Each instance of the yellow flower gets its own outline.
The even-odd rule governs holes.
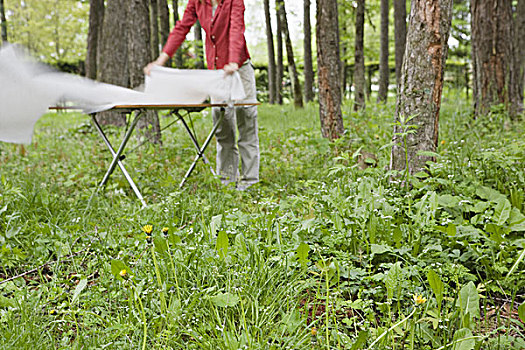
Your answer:
[[[443,145],[447,142],[444,140],[442,140],[441,143]]]
[[[142,228],[143,231],[148,235],[150,235],[153,230],[153,226],[151,225],[144,225]]]
[[[49,311],[49,314],[52,315],[57,315],[58,311],[57,313],[57,310],[53,309]]]
[[[420,305],[426,302],[428,300],[421,295],[414,294],[413,297],[414,300],[417,305]]]
[[[168,235],[169,229],[168,227],[163,227],[162,229],[162,233],[166,236]]]
[[[124,269],[120,271],[119,274],[122,278],[126,279],[128,276],[127,270],[125,269]]]
[[[316,336],[317,335],[317,331],[316,327],[313,327],[311,330],[311,334],[312,336]]]

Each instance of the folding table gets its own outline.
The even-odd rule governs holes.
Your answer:
[[[96,119],[96,113],[90,114],[93,123],[113,157],[109,167],[97,189],[104,187],[117,165],[118,165],[135,194],[145,207],[146,203],[141,193],[122,162],[125,158],[124,151],[129,140],[140,118],[149,110],[168,110],[170,115],[177,118],[165,128],[170,126],[180,120],[184,126],[196,150],[196,155],[191,165],[187,171],[179,186],[180,189],[194,170],[200,158],[205,164],[210,165],[210,164],[204,153],[217,129],[222,120],[222,116],[214,123],[210,132],[202,145],[198,141],[194,131],[189,126],[185,118],[191,118],[191,113],[199,112],[206,108],[212,107],[229,108],[240,106],[254,106],[260,103],[219,104],[214,104],[207,103],[203,104],[189,104],[141,105],[118,105],[109,110],[120,112],[130,116],[127,129],[119,146],[116,151],[110,142],[102,128]],[[215,175],[212,167],[210,166],[211,172]],[[187,112],[183,115],[181,111]]]

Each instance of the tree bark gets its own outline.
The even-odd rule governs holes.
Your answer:
[[[515,60],[515,68],[517,89],[516,113],[522,113],[524,110],[524,103],[523,105],[524,96],[523,92],[525,88],[525,0],[518,0],[514,22],[515,36],[515,50],[514,54]]]
[[[314,84],[314,75],[312,59],[311,29],[310,12],[311,3],[310,0],[304,0],[304,75],[305,83],[304,87],[305,101],[308,102],[312,101],[314,98],[314,92],[313,88]]]
[[[283,44],[282,21],[279,10],[280,6],[280,0],[275,0],[276,10],[277,26],[276,31],[277,51],[276,74],[276,96],[278,104],[282,104],[283,100],[282,91],[284,74],[283,57]]]
[[[156,58],[159,54],[159,37],[158,4],[158,0],[150,0],[149,7],[149,15],[150,33],[151,53],[151,57]]]
[[[356,29],[355,38],[355,53],[354,76],[354,83],[355,97],[354,110],[356,111],[365,109],[365,83],[364,50],[364,24],[365,4],[365,0],[357,0],[356,18],[355,31]]]
[[[134,88],[144,83],[144,76],[143,69],[152,59],[151,44],[150,40],[151,36],[150,29],[151,27],[149,22],[150,16],[149,8],[151,3],[147,0],[127,0],[129,8],[128,18],[129,28],[128,53],[130,87]],[[159,121],[156,111],[148,111],[139,121],[137,125],[138,132],[152,143],[161,144],[161,137]]]
[[[174,59],[176,69],[177,68],[183,68],[184,66],[184,60],[182,54],[182,50],[179,48],[175,54]],[[178,0],[173,0],[172,3],[173,13],[174,25],[179,21],[178,4]],[[162,43],[165,44],[166,42]]]
[[[100,34],[98,47],[99,49],[97,65],[98,69],[97,75],[97,79],[102,82],[120,86],[127,87],[129,83],[128,58],[128,0],[107,0],[102,29]],[[120,113],[110,111],[97,114],[97,120],[103,124],[110,124],[120,126],[126,125],[126,117]]]
[[[96,79],[97,75],[97,63],[98,47],[99,37],[101,32],[104,19],[104,0],[90,0],[89,24],[88,37],[86,61],[85,65],[86,69],[86,77],[92,79]]]
[[[395,47],[395,61],[396,83],[398,86],[398,92],[401,79],[402,67],[406,44],[406,0],[393,0],[394,5]]]
[[[280,4],[279,9],[279,14],[281,18],[282,28],[283,33],[286,46],[286,51],[288,63],[288,68],[291,81],[294,101],[294,106],[298,108],[303,107],[303,100],[301,87],[299,82],[298,75],[295,63],[292,44],[289,32],[286,14],[286,10],[284,0],[278,0]]]
[[[389,78],[390,72],[388,64],[389,48],[389,40],[388,36],[389,28],[389,0],[381,0],[380,7],[381,16],[380,41],[380,51],[379,74],[379,81],[378,102],[386,102],[388,93]]]
[[[511,1],[505,0],[471,0],[471,7],[472,55],[474,89],[473,90],[474,109],[476,115],[489,113],[491,106],[503,103],[507,108],[511,108],[511,104],[517,89],[513,82],[513,65],[512,8]]]
[[[447,44],[450,30],[452,13],[452,0],[412,0],[409,29],[407,35],[406,54],[404,58],[402,79],[397,97],[396,112],[396,125],[394,129],[393,144],[391,159],[391,169],[404,170],[412,174],[424,169],[426,162],[434,159],[430,156],[417,154],[422,151],[428,151],[435,152],[438,142],[438,127],[444,71],[448,49]],[[398,123],[403,124],[403,119],[412,133],[406,134],[406,138],[399,134],[407,130],[406,126],[401,128]]]
[[[5,7],[4,0],[0,0],[0,23],[1,31],[0,44],[1,46],[2,42],[6,42],[8,41],[7,30],[7,22],[5,12]]]
[[[267,72],[268,78],[268,86],[269,104],[275,104],[277,99],[276,98],[277,91],[276,84],[276,74],[275,55],[273,37],[273,33],[271,23],[271,16],[270,11],[269,0],[264,0],[264,8],[266,24],[267,49],[268,53],[268,68]]]
[[[204,61],[204,53],[202,35],[202,27],[199,21],[197,21],[194,26],[194,47],[196,59],[195,66],[196,69],[203,69],[205,68]]]
[[[333,140],[340,137],[344,131],[341,108],[341,63],[340,58],[339,35],[338,12],[337,0],[317,0],[317,24],[316,31],[317,53],[319,88],[319,98],[321,129],[323,137]]]

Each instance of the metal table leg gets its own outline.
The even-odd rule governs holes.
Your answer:
[[[223,117],[223,116],[222,112],[221,114],[217,121],[214,125],[211,131],[201,147],[197,147],[198,149],[198,153],[194,159],[194,160],[184,177],[182,181],[179,186],[179,188],[182,188],[188,177],[190,176],[194,169],[198,161],[203,155],[204,152],[211,141],[218,127],[222,121]]]
[[[183,117],[177,109],[174,113],[179,119],[183,124],[195,147],[198,153],[203,160],[205,164],[209,165],[210,169],[210,170],[214,176],[216,175],[210,163],[201,149],[195,134],[193,132],[189,127],[187,123]]]
[[[115,152],[112,146],[95,117],[95,113],[91,115],[93,123],[98,131],[107,147],[110,151],[113,157],[112,161],[109,168],[99,186],[100,189],[106,184],[110,176],[114,170],[117,164],[121,170],[132,189],[143,205],[146,206],[146,203],[138,188],[127,171],[120,159],[123,151],[138,121],[142,117],[142,112],[138,112],[129,127],[119,148],[117,152]]]

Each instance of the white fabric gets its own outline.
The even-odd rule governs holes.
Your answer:
[[[44,65],[32,61],[18,49],[8,44],[0,50],[0,141],[16,143],[30,143],[34,125],[49,107],[61,102],[70,102],[80,107],[87,113],[99,112],[110,109],[118,105],[155,105],[178,104],[200,104],[209,97],[213,103],[241,101],[245,96],[242,83],[238,73],[227,75],[223,71],[199,70],[179,70],[160,67],[154,67],[150,76],[146,76],[145,91],[141,92],[112,85],[100,83],[70,74],[54,72]]]

